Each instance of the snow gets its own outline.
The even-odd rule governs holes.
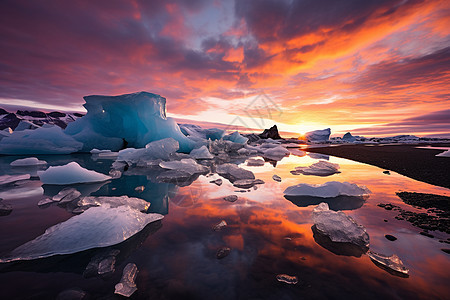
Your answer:
[[[249,139],[245,137],[241,135],[240,135],[238,131],[236,131],[232,133],[223,137],[223,140],[227,140],[231,141],[235,143],[244,144],[246,144],[248,140]]]
[[[205,145],[202,146],[202,147],[195,149],[194,149],[190,152],[190,156],[193,158],[198,159],[211,159],[215,157],[209,152],[209,151]]]
[[[42,161],[35,157],[27,157],[29,158],[19,159],[18,159],[10,163],[10,165],[15,167],[22,166],[29,166],[46,165],[47,163],[47,162],[42,160]]]
[[[254,174],[250,171],[241,168],[234,164],[228,163],[224,164],[223,164],[216,166],[216,172],[220,175],[228,179],[232,182],[242,179],[255,179],[255,178]]]
[[[341,211],[336,212],[329,209],[328,204],[324,203],[321,203],[314,209],[312,214],[314,225],[319,233],[329,237],[332,242],[343,243],[350,243],[358,246],[364,248],[369,246],[369,236],[364,227],[356,223],[352,218]]]
[[[285,189],[284,194],[288,196],[309,196],[325,198],[329,198],[336,197],[341,195],[352,196],[363,196],[371,193],[367,187],[345,182],[330,181],[323,184],[307,184],[301,183],[297,185],[289,187]]]
[[[65,134],[60,127],[51,125],[44,125],[43,127],[33,130],[14,131],[11,135],[0,140],[0,154],[16,155],[29,154],[70,154],[79,151],[84,145],[70,136]]]
[[[318,142],[323,141],[328,141],[331,133],[331,129],[329,128],[321,130],[317,130],[305,133],[305,137],[310,141]]]
[[[325,176],[329,176],[334,174],[339,173],[339,165],[337,164],[331,163],[327,161],[320,161],[316,163],[315,163],[310,166],[306,167],[296,167],[294,171],[291,171],[292,174],[297,175],[301,174],[306,175]]]
[[[49,167],[46,171],[38,171],[38,175],[40,179],[44,184],[65,185],[80,183],[100,182],[105,181],[111,179],[111,177],[94,171],[85,169],[75,162],[72,162],[62,166]]]
[[[168,160],[179,148],[179,143],[175,139],[171,138],[164,139],[148,143],[144,148],[136,149],[132,148],[128,148],[120,151],[116,160],[116,162],[125,162],[130,165],[137,165],[149,162],[160,159],[164,160]]]
[[[392,256],[388,256],[370,251],[368,251],[368,255],[373,262],[377,265],[381,265],[393,271],[401,273],[407,275],[409,274],[409,270],[403,265],[403,263],[397,255],[393,254]]]
[[[448,151],[445,151],[436,155],[436,156],[443,157],[450,157],[450,150],[446,150]]]
[[[96,95],[84,97],[86,102],[83,106],[87,109],[87,114],[73,122],[69,123],[65,131],[67,133],[83,144],[83,151],[89,151],[95,148],[108,149],[113,151],[117,151],[121,149],[126,145],[127,147],[142,148],[148,143],[166,138],[172,138],[179,142],[181,152],[191,152],[195,143],[184,135],[174,120],[166,117],[166,99],[158,95],[146,92],[138,92],[138,93],[119,95],[121,96],[98,96]]]
[[[158,165],[162,168],[171,170],[175,170],[178,172],[183,172],[187,173],[191,175],[209,172],[209,168],[205,166],[198,164],[195,160],[191,159],[182,159],[179,161],[174,161],[162,162]]]
[[[45,233],[13,250],[7,257],[0,259],[0,262],[6,262],[22,260],[30,260],[48,257],[55,255],[70,254],[94,248],[111,246],[122,242],[139,232],[148,224],[162,219],[164,217],[159,214],[145,214],[138,211],[127,206],[121,206],[114,209],[105,204],[105,206],[93,207],[82,213],[71,218],[66,221],[53,226],[47,229]]]
[[[0,185],[3,185],[12,183],[17,181],[30,179],[30,175],[29,174],[26,174],[22,175],[4,175],[0,176]]]

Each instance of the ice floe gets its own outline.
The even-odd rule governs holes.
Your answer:
[[[48,257],[55,255],[69,254],[78,252],[93,248],[105,247],[117,244],[126,240],[140,231],[148,224],[162,219],[164,217],[159,214],[145,214],[127,206],[120,206],[114,209],[105,204],[104,206],[90,208],[81,214],[74,216],[66,221],[53,226],[47,229],[44,234],[22,245],[15,249],[6,257],[0,258],[0,262],[6,262],[22,260],[30,260]]]
[[[144,148],[136,149],[132,148],[128,148],[120,151],[116,160],[116,162],[124,162],[130,165],[146,166],[150,162],[160,159],[161,160],[168,160],[179,148],[179,142],[171,138],[164,139],[148,143]]]
[[[62,166],[58,166],[50,167],[44,171],[38,171],[38,175],[42,183],[47,184],[60,185],[64,185],[80,183],[100,182],[105,181],[111,179],[111,177],[94,171],[85,169],[75,162],[72,162]]]
[[[336,197],[341,195],[352,196],[362,196],[367,195],[371,193],[367,187],[363,186],[359,186],[353,183],[343,182],[331,181],[323,184],[307,184],[301,183],[297,185],[286,188],[284,192],[285,196],[311,196],[316,197],[329,198]]]
[[[241,168],[234,164],[228,163],[224,164],[223,164],[216,166],[216,172],[220,175],[228,179],[232,182],[233,182],[240,179],[255,179],[255,178],[254,174],[250,171]]]
[[[45,161],[37,159],[39,158],[33,157],[27,157],[29,158],[19,159],[18,159],[10,163],[10,165],[15,167],[28,166],[32,166],[45,165],[48,163]]]
[[[295,170],[291,171],[292,174],[297,175],[301,174],[306,175],[325,176],[329,176],[338,173],[340,173],[339,168],[339,164],[329,163],[331,162],[325,161],[320,161],[318,162],[313,164],[307,167],[296,167]]]
[[[191,175],[205,173],[209,171],[209,168],[205,166],[198,164],[195,160],[191,159],[182,159],[179,161],[164,161],[159,164],[160,167],[166,169],[174,170],[178,172],[183,172],[187,173]]]
[[[87,196],[80,199],[76,204],[80,207],[87,207],[107,205],[108,206],[114,208],[121,206],[127,206],[134,209],[142,212],[146,212],[150,206],[150,203],[142,199],[133,197],[123,196]]]

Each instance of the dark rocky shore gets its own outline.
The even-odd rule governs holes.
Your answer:
[[[344,158],[373,165],[384,169],[393,171],[416,180],[443,187],[450,188],[450,158],[446,157],[436,157],[435,155],[445,151],[443,150],[418,149],[417,146],[427,146],[430,144],[402,145],[360,145],[344,145],[314,148],[309,147],[305,150],[312,152],[325,154]],[[434,147],[450,147],[450,143],[432,144]]]

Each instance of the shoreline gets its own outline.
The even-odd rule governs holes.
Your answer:
[[[422,146],[450,147],[450,143],[417,143],[419,144],[397,145],[393,144],[387,145],[375,145],[367,146],[364,144],[335,145],[323,147],[307,147],[303,149],[305,151],[330,155],[376,166],[383,169],[395,172],[413,179],[434,185],[450,189],[450,158],[446,157],[440,157],[434,156],[445,150],[424,149],[416,148]]]

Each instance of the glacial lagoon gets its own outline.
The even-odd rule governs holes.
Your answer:
[[[130,169],[118,178],[99,183],[73,185],[84,196],[126,196],[141,198],[151,203],[149,212],[163,214],[164,218],[148,225],[139,233],[116,245],[46,258],[0,264],[0,285],[3,299],[55,299],[61,292],[74,289],[83,290],[92,299],[121,299],[114,293],[115,285],[121,280],[123,268],[129,263],[134,263],[138,270],[136,281],[137,290],[131,299],[326,299],[442,299],[450,295],[450,263],[449,254],[440,249],[449,249],[449,234],[430,230],[434,238],[420,234],[421,230],[405,220],[395,219],[399,212],[378,207],[380,203],[390,203],[409,211],[422,212],[427,210],[406,205],[395,193],[401,191],[427,193],[450,196],[450,190],[413,180],[395,173],[383,174],[384,169],[344,159],[313,154],[302,156],[291,155],[277,162],[267,160],[263,166],[247,166],[244,159],[232,161],[266,183],[247,189],[236,188],[226,179],[216,174],[201,175],[192,182],[157,182],[159,171],[154,169]],[[0,157],[0,175],[31,174],[32,178],[0,186],[0,193],[3,203],[12,205],[12,213],[0,217],[0,256],[5,257],[11,251],[43,234],[47,228],[63,222],[75,216],[68,207],[56,203],[40,206],[36,204],[43,199],[55,195],[66,186],[43,185],[35,176],[40,167],[11,167],[9,163],[23,156]],[[366,229],[370,237],[370,251],[387,255],[396,254],[409,270],[409,276],[389,272],[373,263],[367,254],[348,250],[329,243],[312,231],[312,210],[322,201],[327,202],[331,209],[343,211]],[[284,197],[283,192],[287,187],[301,183],[321,184],[329,181],[350,182],[365,186],[372,192],[369,196],[320,199],[309,197]],[[52,166],[63,165],[74,161],[85,168],[106,174],[110,171],[113,160],[100,158],[89,154],[37,156]],[[316,163],[321,159],[340,165],[340,173],[323,177],[291,174],[295,168]],[[86,268],[94,256],[115,252],[115,271],[104,276],[89,276]],[[224,196],[238,195],[236,202],[225,201]],[[221,177],[224,183],[219,186],[210,182]],[[281,177],[281,183],[271,179],[275,174]],[[385,235],[396,236],[396,241],[388,240]],[[219,249],[224,256],[217,259]],[[223,219],[227,226],[219,225]]]

